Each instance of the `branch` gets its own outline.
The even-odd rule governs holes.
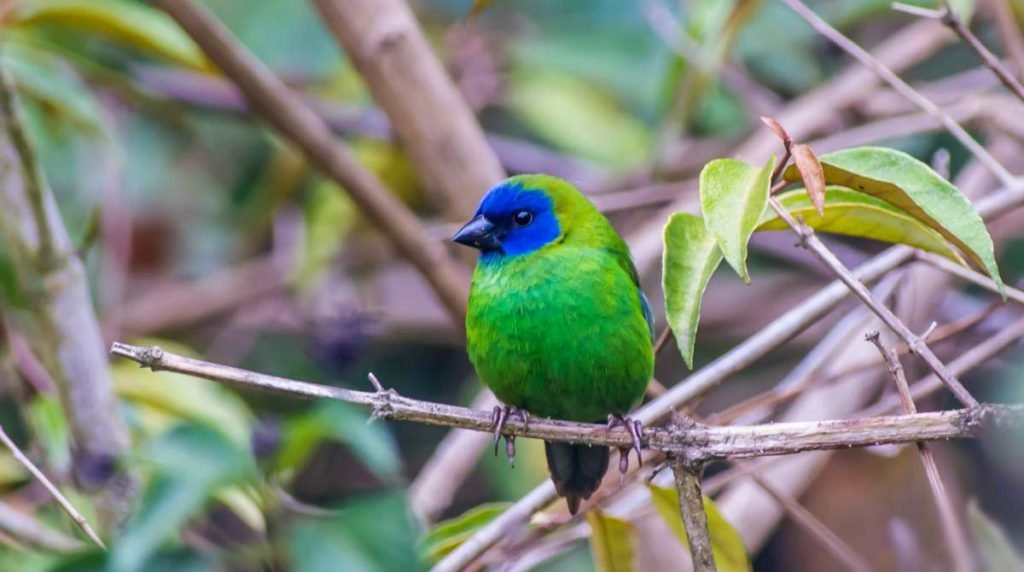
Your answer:
[[[236,83],[255,112],[304,152],[310,162],[344,189],[367,217],[389,237],[404,257],[417,267],[431,285],[458,327],[462,327],[469,282],[441,244],[426,239],[427,233],[419,219],[374,175],[359,163],[347,148],[335,139],[330,129],[302,98],[287,88],[274,74],[242,47],[226,28],[193,0],[153,0],[155,4],[167,12],[197,44],[211,61]]]
[[[1017,75],[1024,74],[1024,39],[1016,20],[1011,0],[993,0],[996,13],[994,17],[1004,48],[1017,69]]]
[[[673,464],[673,469],[676,485],[679,495],[680,509],[687,537],[694,572],[713,572],[717,570],[713,554],[707,518],[703,503],[703,495],[701,490],[700,475],[703,469],[702,465],[692,465],[683,460],[677,460]]]
[[[120,471],[113,474],[90,472],[89,467],[103,466],[128,450],[129,436],[120,416],[104,350],[105,346],[93,306],[84,266],[76,253],[19,116],[18,98],[6,74],[0,71],[0,189],[0,240],[24,250],[36,250],[38,262],[19,265],[23,283],[46,285],[32,290],[33,299],[28,312],[8,315],[11,322],[25,335],[34,353],[58,387],[78,449],[76,465],[76,474],[85,486],[101,491],[99,506],[106,521],[114,522],[123,517],[134,496],[134,483],[130,476]],[[47,261],[41,253],[48,248],[51,252]]]
[[[917,16],[940,21],[954,32],[980,57],[983,62],[998,78],[1004,85],[1020,99],[1024,102],[1024,86],[1003,65],[1000,61],[977,37],[964,22],[961,17],[952,10],[948,3],[944,2],[944,10],[932,10],[893,2],[893,9]]]
[[[482,193],[506,176],[495,153],[489,146],[475,117],[432,49],[405,0],[314,0],[314,4],[327,27],[344,49],[347,56],[366,82],[376,101],[387,114],[399,139],[427,188],[442,200],[441,210],[449,220],[464,220],[472,214]]]
[[[940,476],[934,456],[926,443],[920,441],[916,443],[940,517],[943,530],[953,562],[959,572],[968,572],[972,568],[970,560],[970,550],[965,533],[951,504]],[[876,330],[866,334],[865,338],[875,346],[882,356],[895,383],[905,414],[915,414],[917,410],[902,366],[895,352],[884,347]]]
[[[776,213],[799,237],[802,245],[809,250],[826,266],[892,330],[905,341],[910,351],[919,356],[960,401],[967,407],[974,407],[978,405],[977,401],[934,353],[928,346],[923,337],[915,334],[886,306],[875,299],[865,285],[855,277],[830,249],[822,243],[813,230],[802,221],[797,221],[778,201],[774,194],[788,183],[779,180],[786,163],[791,155],[792,140],[784,128],[775,120],[768,118],[762,118],[766,125],[776,133],[783,142],[785,153],[773,171],[771,181],[774,186],[769,194],[768,204]]]
[[[904,97],[935,118],[1006,186],[1012,188],[1021,186],[1017,179],[958,123],[931,101],[923,96],[897,75],[888,67],[817,15],[800,0],[780,0],[809,24],[821,35],[842,49],[870,69],[879,77],[889,84]]]
[[[241,93],[234,84],[222,78],[179,69],[151,68],[141,66],[134,68],[134,79],[147,95],[213,111],[247,115],[250,109]],[[543,172],[580,183],[580,188],[589,188],[608,178],[607,170],[583,158],[563,154],[528,141],[496,133],[486,133],[487,142],[497,155],[505,169],[511,172]],[[392,128],[388,117],[377,107],[354,107],[307,93],[300,95],[335,133],[341,135],[359,135],[381,140],[392,139]]]
[[[650,426],[644,430],[644,447],[670,454],[682,455],[694,462],[728,458],[741,458],[791,454],[806,451],[941,439],[974,437],[991,424],[1012,424],[1024,421],[1024,406],[980,405],[972,408],[941,412],[851,420],[784,423],[731,427],[692,426],[679,431]],[[331,399],[371,407],[373,417],[489,432],[493,431],[492,412],[407,398],[390,391],[367,392],[326,386],[263,374],[177,355],[157,347],[143,347],[114,342],[110,353],[130,359],[155,371],[171,371],[246,388],[270,391],[306,398]],[[605,425],[532,418],[526,427],[520,419],[509,419],[504,431],[513,436],[618,448],[631,447],[631,438],[627,432],[618,430],[609,431]]]
[[[31,516],[16,509],[4,502],[0,502],[0,530],[12,537],[38,548],[60,554],[67,554],[83,549],[83,543],[48,527]]]
[[[0,426],[0,441],[11,453],[15,460],[25,467],[34,478],[51,494],[61,507],[94,543],[106,551],[105,545],[81,514],[50,480],[46,476],[21,450]]]
[[[932,351],[924,340],[911,331],[891,310],[876,301],[868,290],[850,271],[820,240],[811,228],[802,222],[796,221],[792,216],[778,201],[775,197],[769,197],[769,205],[799,236],[802,244],[831,269],[842,282],[859,298],[895,333],[904,340],[911,352],[919,356],[960,401],[967,407],[975,407],[978,402]]]
[[[24,191],[30,206],[38,243],[37,256],[38,269],[44,273],[56,263],[57,257],[51,232],[51,225],[45,204],[48,186],[33,147],[24,129],[17,94],[14,87],[14,82],[4,65],[0,71],[0,112],[7,136],[14,147],[24,181]]]

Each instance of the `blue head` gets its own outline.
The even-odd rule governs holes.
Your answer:
[[[514,177],[495,186],[483,198],[474,217],[454,235],[453,241],[479,249],[482,253],[481,260],[485,262],[503,257],[517,256],[534,252],[555,241],[563,234],[551,194],[546,191],[543,184],[530,184],[534,182],[544,182],[536,176],[528,177]]]

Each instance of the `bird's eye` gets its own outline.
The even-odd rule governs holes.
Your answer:
[[[533,214],[526,210],[519,210],[513,214],[513,221],[515,225],[520,227],[528,225],[533,221]]]

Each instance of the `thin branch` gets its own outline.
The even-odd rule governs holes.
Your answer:
[[[857,572],[866,572],[872,569],[866,561],[854,552],[852,548],[808,510],[793,498],[770,483],[755,472],[751,472],[750,477],[756,484],[772,497],[788,513],[795,523],[820,542],[821,545],[849,570]]]
[[[38,548],[60,554],[65,554],[81,550],[84,545],[81,541],[50,528],[32,516],[16,509],[7,503],[0,501],[0,530],[18,540]]]
[[[1017,69],[1017,77],[1024,76],[1024,38],[1018,25],[1010,0],[992,0],[996,13],[994,19],[1003,45],[1011,60]]]
[[[474,115],[431,47],[405,0],[313,0],[314,5],[329,30],[344,49],[346,56],[366,82],[376,101],[387,114],[396,133],[427,189],[439,199],[441,210],[448,220],[464,220],[470,216],[483,192],[506,176],[494,151],[490,148]]]
[[[919,356],[960,401],[967,407],[975,407],[978,402],[932,351],[924,340],[910,330],[891,310],[876,301],[868,290],[850,271],[817,237],[813,230],[804,223],[796,221],[792,216],[774,197],[769,197],[769,203],[772,208],[798,235],[804,245],[835,273],[837,277],[880,318],[883,322],[905,342],[912,352]]]
[[[915,253],[915,258],[942,270],[995,293],[999,293],[999,288],[991,278],[972,269],[955,263],[943,257],[927,252],[919,251]],[[1003,287],[1008,298],[1024,305],[1024,291],[1010,286]]]
[[[768,118],[762,120],[780,137],[786,150],[783,160],[779,161],[772,173],[773,188],[768,200],[769,205],[776,213],[800,238],[801,244],[809,250],[839,278],[866,305],[891,329],[904,340],[911,352],[919,356],[965,406],[970,407],[978,406],[978,402],[963,386],[928,346],[923,337],[915,334],[886,306],[875,299],[865,285],[859,281],[828,247],[824,245],[810,227],[801,221],[797,221],[772,195],[788,183],[783,180],[779,180],[786,161],[791,154],[792,140],[784,128],[775,120]]]
[[[431,285],[458,327],[462,327],[468,290],[467,278],[440,244],[430,240],[422,223],[375,175],[362,166],[346,147],[336,139],[330,129],[303,99],[286,87],[267,67],[246,51],[224,26],[193,0],[153,0],[155,4],[168,13],[224,73],[235,82],[257,114],[303,151],[312,164],[341,186],[371,221],[381,228],[405,257],[417,267]]]
[[[713,572],[717,570],[712,549],[707,517],[704,507],[700,479],[703,466],[690,464],[683,460],[678,459],[673,462],[673,469],[676,485],[679,495],[680,510],[687,536],[694,572]]]
[[[899,3],[895,3],[891,6],[896,10],[920,17],[937,20],[948,27],[960,37],[982,60],[986,67],[990,69],[1007,88],[1024,102],[1024,87],[1011,72],[1004,67],[1002,63],[977,37],[970,29],[959,15],[957,15],[946,2],[943,10],[933,10]]]
[[[30,142],[23,126],[18,98],[12,79],[6,65],[0,65],[0,115],[8,137],[15,148],[17,157],[20,163],[20,169],[24,175],[24,191],[27,197],[36,229],[36,237],[38,242],[37,261],[39,270],[45,272],[55,264],[57,257],[45,200],[47,184],[33,146]]]
[[[21,450],[0,426],[0,441],[11,453],[15,460],[25,467],[33,476],[48,491],[82,531],[98,546],[105,550],[105,545],[81,514],[50,480],[46,476]]]
[[[744,458],[888,443],[903,443],[922,440],[974,437],[990,423],[1011,424],[1024,420],[1024,406],[980,405],[972,408],[933,413],[854,420],[784,423],[731,427],[711,427],[697,424],[678,431],[651,426],[644,431],[643,443],[647,448],[685,457],[695,462],[726,458]],[[332,399],[370,407],[375,417],[488,432],[493,431],[492,412],[401,397],[392,391],[367,392],[320,385],[263,374],[177,355],[157,347],[141,347],[115,342],[111,349],[112,354],[130,359],[155,371],[172,371],[241,387],[285,393],[298,397]],[[520,419],[510,419],[504,430],[510,435],[554,441],[622,448],[632,445],[631,437],[624,431],[609,431],[605,425],[531,418],[527,427]]]
[[[971,552],[965,533],[947,494],[936,464],[934,456],[927,444],[923,442],[916,442],[920,455],[939,514],[942,527],[955,568],[960,572],[968,572],[972,569],[970,556]],[[917,410],[902,366],[896,353],[882,345],[878,331],[871,331],[864,337],[877,348],[887,365],[890,375],[895,382],[905,414],[915,414]]]
[[[935,118],[1007,187],[1016,188],[1023,186],[1017,179],[958,123],[931,101],[923,96],[886,66],[857,44],[826,22],[800,0],[780,0],[807,22],[820,34],[845,51],[871,70],[907,99]]]
[[[184,70],[140,66],[133,68],[134,80],[148,96],[216,112],[245,115],[251,111],[245,99],[235,85],[226,79]],[[592,186],[609,178],[606,170],[594,163],[582,158],[563,154],[532,142],[496,133],[487,133],[486,138],[490,147],[494,149],[506,170],[513,172],[543,172],[577,182],[583,188]],[[307,93],[300,95],[336,134],[350,136],[358,135],[380,140],[390,140],[392,136],[391,121],[378,107],[355,107]]]

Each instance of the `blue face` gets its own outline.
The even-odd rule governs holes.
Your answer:
[[[527,189],[517,182],[505,182],[491,189],[483,199],[474,218],[461,229],[452,239],[456,242],[481,249],[483,261],[491,260],[501,256],[515,256],[533,252],[552,242],[560,236],[561,230],[550,197],[542,191]]]

